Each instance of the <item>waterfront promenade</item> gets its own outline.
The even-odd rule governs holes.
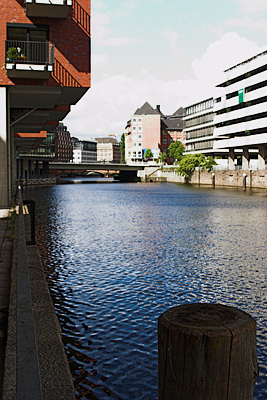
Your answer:
[[[2,211],[0,221],[0,337],[0,399],[7,400],[20,398],[49,400],[54,399],[71,400],[75,399],[73,384],[62,340],[60,327],[45,279],[38,249],[35,245],[26,245],[26,240],[30,238],[30,226],[29,215],[24,215],[25,228],[23,233],[21,226],[17,226],[14,238],[10,232],[10,221],[6,217],[7,213]],[[18,278],[22,272],[18,270],[23,266],[27,268],[22,274],[29,282],[29,293],[27,293],[27,285],[22,285]],[[26,255],[23,253],[23,245],[21,248],[20,238],[21,232],[24,236]],[[26,309],[25,300],[29,294],[31,309]],[[33,321],[33,329],[27,331],[31,317]],[[36,346],[36,357],[34,357],[34,346]],[[20,327],[20,318],[23,323]],[[24,330],[24,334],[20,333]]]
[[[5,348],[7,329],[7,313],[9,302],[10,278],[11,268],[12,252],[12,248],[13,244],[12,241],[5,239],[5,235],[7,227],[7,220],[8,210],[0,210],[0,395],[2,398],[2,392],[4,373],[4,362]]]

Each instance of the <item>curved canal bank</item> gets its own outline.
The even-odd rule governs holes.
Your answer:
[[[265,318],[266,312],[266,197],[250,196],[241,191],[220,189],[215,190],[170,184],[140,184],[94,185],[64,185],[27,189],[27,197],[36,200],[37,218],[37,239],[49,288],[60,323],[64,342],[75,385],[76,398],[115,399],[140,399],[153,400],[157,398],[157,317],[170,306],[193,302],[217,302],[234,306],[250,313],[258,322],[258,355],[260,366],[260,374],[255,391],[255,400],[264,399],[266,394],[267,331]]]

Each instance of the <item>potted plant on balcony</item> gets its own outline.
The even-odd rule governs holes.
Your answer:
[[[14,47],[11,47],[7,50],[6,55],[6,60],[7,62],[11,62],[16,60],[19,54],[18,49]]]

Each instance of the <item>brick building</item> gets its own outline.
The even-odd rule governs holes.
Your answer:
[[[161,152],[164,152],[168,155],[168,147],[173,141],[180,140],[185,146],[185,136],[183,132],[183,109],[179,108],[173,115],[167,116],[162,113],[158,104],[155,109],[150,104],[146,102],[141,108],[137,109],[135,113],[127,123],[125,134],[125,159],[126,163],[137,162],[144,160],[144,156],[146,149],[150,149],[153,154],[153,159],[156,160]],[[168,156],[168,162],[171,162],[171,158]]]
[[[73,160],[73,147],[70,133],[68,132],[67,127],[62,124],[64,123],[59,123],[55,130],[55,161],[60,162],[69,162]]]
[[[53,131],[69,112],[71,104],[76,104],[90,86],[90,0],[38,0],[2,0],[0,8],[0,63],[4,68],[0,69],[0,158],[1,162],[0,181],[0,206],[6,206],[10,201],[11,193],[16,181],[16,151],[22,149],[30,149],[42,136],[40,131]]]

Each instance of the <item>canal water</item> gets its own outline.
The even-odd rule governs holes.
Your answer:
[[[77,399],[157,400],[157,317],[171,306],[194,302],[216,302],[237,307],[250,313],[257,321],[258,358],[261,373],[256,385],[254,400],[267,399],[267,262],[266,258],[267,232],[267,197],[229,189],[206,189],[190,186],[171,184],[105,184],[95,183],[90,185],[78,184],[28,188],[25,196],[36,201],[37,223],[37,238],[49,286],[63,333],[64,341],[74,380]]]

